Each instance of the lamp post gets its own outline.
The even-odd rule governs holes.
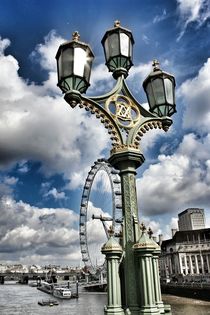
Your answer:
[[[112,146],[109,162],[120,171],[122,191],[123,237],[123,254],[119,269],[121,286],[122,308],[125,314],[137,315],[144,314],[160,314],[158,307],[142,306],[142,296],[146,297],[147,292],[141,292],[152,282],[152,266],[145,266],[145,272],[149,273],[146,278],[151,280],[147,285],[143,282],[145,277],[138,277],[139,271],[139,264],[138,259],[143,259],[144,251],[139,252],[141,236],[139,225],[136,189],[136,170],[144,161],[144,157],[140,149],[140,141],[146,131],[155,128],[159,128],[167,131],[172,123],[171,116],[176,112],[174,92],[175,86],[175,80],[173,76],[161,70],[157,59],[153,63],[153,70],[145,80],[143,86],[146,93],[149,105],[149,111],[142,107],[129,90],[125,80],[132,65],[132,52],[134,41],[132,34],[128,29],[121,27],[120,22],[116,21],[114,27],[106,32],[102,40],[107,67],[116,81],[115,87],[105,95],[93,97],[86,97],[82,94],[88,89],[93,55],[91,48],[86,44],[80,41],[78,32],[74,32],[72,41],[62,44],[59,48],[56,56],[58,71],[58,85],[65,95],[64,97],[67,102],[73,108],[77,105],[95,115],[104,125],[110,135]],[[106,311],[111,314],[116,314],[115,309],[119,309],[119,305]],[[152,248],[150,255],[154,252],[154,248]],[[154,285],[152,290],[159,286]],[[161,314],[165,314],[162,309]]]

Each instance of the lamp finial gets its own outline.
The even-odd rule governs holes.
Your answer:
[[[160,64],[158,60],[156,59],[154,59],[152,64],[154,72],[155,71],[160,70]]]
[[[110,225],[109,230],[108,228],[108,233],[110,237],[113,236],[114,236],[114,232],[113,225]]]
[[[147,232],[146,231],[146,227],[143,222],[140,224],[140,229],[142,232],[143,233]]]
[[[117,19],[114,23],[114,27],[120,27],[121,25],[120,21],[118,20]]]
[[[150,238],[152,238],[153,232],[151,228],[149,226],[148,230],[148,234]]]
[[[75,31],[72,35],[72,39],[76,41],[78,41],[80,39],[80,35],[78,31]]]

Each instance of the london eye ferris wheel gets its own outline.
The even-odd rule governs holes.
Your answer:
[[[120,179],[119,172],[110,165],[106,159],[98,159],[91,168],[87,176],[84,186],[81,200],[80,213],[79,233],[80,237],[80,245],[83,262],[88,269],[90,273],[94,274],[99,266],[103,267],[104,259],[100,251],[102,244],[108,239],[108,229],[111,224],[115,234],[115,235],[119,235],[121,229],[122,219],[121,183]]]

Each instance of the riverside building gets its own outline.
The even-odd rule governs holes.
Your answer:
[[[172,229],[172,238],[167,240],[160,240],[161,251],[160,262],[160,275],[162,280],[167,282],[172,281],[178,281],[183,278],[187,281],[199,281],[204,280],[210,282],[210,228],[205,228],[205,218],[203,209],[188,209],[179,214],[179,231]],[[186,227],[191,225],[192,228],[188,230]],[[204,228],[197,228],[201,226]]]
[[[195,230],[200,229],[204,229],[205,227],[205,220],[204,209],[196,208],[189,208],[178,214],[178,223],[179,231]]]

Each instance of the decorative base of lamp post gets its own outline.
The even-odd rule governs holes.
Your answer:
[[[156,304],[159,310],[160,314],[165,314],[164,302],[163,304],[163,302],[160,302],[156,303]]]
[[[171,306],[167,304],[164,304],[164,314],[172,315],[171,308]]]
[[[121,287],[119,273],[119,262],[123,252],[122,248],[118,242],[114,239],[113,234],[114,236],[114,232],[111,228],[111,230],[109,230],[110,237],[108,241],[104,244],[101,250],[101,251],[105,256],[106,254],[107,270],[107,286],[108,290],[107,295],[107,304],[104,309],[104,314],[111,315],[124,315],[124,311],[122,307],[121,294]]]
[[[137,243],[133,247],[136,256],[137,266],[138,285],[139,285],[138,292],[139,290],[140,310],[139,314],[142,315],[146,314],[149,315],[171,314],[170,306],[164,306],[161,298],[161,294],[159,280],[158,255],[160,250],[158,245],[148,234],[145,227],[142,223],[141,227],[142,233]]]
[[[125,315],[124,311],[121,307],[117,307],[113,306],[114,307],[108,306],[109,307],[105,306],[104,309],[104,314],[111,315]]]
[[[148,307],[144,307],[144,309],[141,309],[139,314],[142,315],[146,314],[149,315],[156,314],[154,315],[159,315],[161,314],[155,305],[154,307],[149,306]]]

